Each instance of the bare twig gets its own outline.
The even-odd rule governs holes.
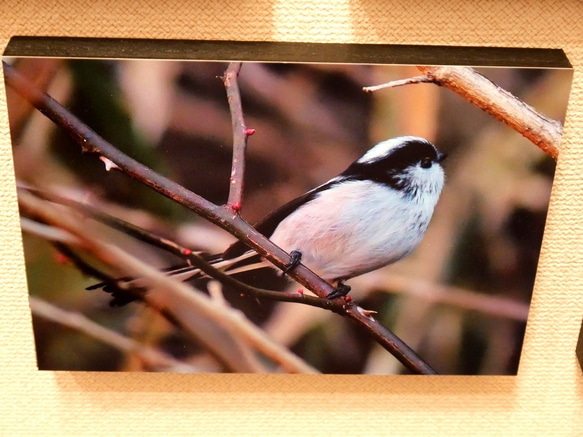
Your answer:
[[[254,287],[238,280],[218,269],[208,262],[197,252],[191,250],[172,240],[162,237],[123,220],[103,212],[87,204],[51,193],[28,187],[18,186],[19,190],[29,192],[40,198],[72,208],[79,212],[125,233],[139,240],[164,250],[185,260],[188,264],[196,267],[207,276],[214,278],[240,292],[250,297],[267,299],[284,302],[299,303],[330,310],[339,314],[343,312],[344,304],[338,300],[331,300],[312,296],[299,292],[281,292]],[[120,280],[110,277],[87,265],[77,265],[80,269],[93,276],[104,280],[104,284],[109,282],[114,283]],[[72,256],[67,251],[66,256]]]
[[[363,91],[368,92],[372,92],[387,88],[392,88],[411,84],[426,83],[431,83],[435,81],[426,75],[421,75],[414,77],[403,79],[391,81],[380,85],[363,87]]]
[[[435,67],[419,66],[418,69],[434,80],[438,84],[446,87],[459,94],[467,100],[514,129],[532,142],[554,159],[558,158],[562,134],[562,125],[557,121],[548,118],[507,91],[501,88],[471,68],[467,67]]]
[[[44,114],[69,134],[81,147],[83,151],[97,154],[108,159],[122,172],[189,209],[229,232],[238,238],[275,266],[283,270],[291,260],[289,255],[257,231],[237,214],[233,214],[233,209],[227,205],[219,206],[212,203],[127,156],[97,134],[52,98],[36,88],[10,65],[3,63],[6,82]],[[434,374],[434,370],[393,333],[388,330],[377,321],[365,313],[348,298],[343,304],[343,315],[364,329],[413,373]],[[333,286],[301,264],[287,274],[323,299],[334,290]],[[161,281],[160,277],[156,277],[156,281]]]
[[[227,205],[237,213],[241,210],[241,205],[244,182],[245,161],[245,157],[248,137],[254,133],[254,129],[247,129],[244,120],[241,100],[237,78],[242,65],[241,62],[231,62],[225,72],[223,78],[232,119],[233,141],[232,169],[230,179],[229,195]]]
[[[563,128],[560,122],[551,119],[543,115],[509,92],[501,88],[485,77],[469,67],[419,66],[417,67],[424,75],[363,88],[366,91],[374,91],[385,88],[420,83],[434,83],[454,91],[468,101],[509,126],[518,132],[554,159],[558,159]]]
[[[143,345],[132,339],[102,326],[94,322],[78,312],[67,311],[57,307],[37,297],[30,296],[29,300],[31,308],[33,314],[37,316],[78,331],[117,349],[124,352],[137,355],[144,363],[147,367],[162,370],[170,370],[176,372],[197,372],[197,369],[172,357],[157,349]]]

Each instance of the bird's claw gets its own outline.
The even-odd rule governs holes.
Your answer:
[[[327,299],[334,299],[347,296],[351,289],[351,287],[341,282],[340,282],[334,291],[333,291],[327,295]]]
[[[286,274],[295,268],[301,263],[302,257],[302,253],[297,250],[292,250],[290,253],[290,260],[283,270],[284,273]],[[346,297],[349,292],[350,292],[351,288],[350,286],[346,285],[342,282],[339,282],[336,288],[329,294],[328,293],[327,299],[334,299],[342,297]]]
[[[283,271],[284,273],[288,273],[289,272],[298,266],[301,262],[302,257],[302,253],[300,251],[294,250],[290,252],[290,260],[288,264],[285,267]]]

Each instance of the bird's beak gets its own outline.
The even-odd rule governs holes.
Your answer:
[[[440,151],[437,155],[437,162],[441,162],[446,159],[448,155],[445,153],[441,153]]]

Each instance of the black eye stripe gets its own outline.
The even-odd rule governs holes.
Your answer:
[[[403,176],[407,168],[417,166],[428,169],[432,167],[434,163],[439,162],[440,155],[432,144],[426,141],[418,140],[412,140],[403,143],[400,147],[392,150],[384,156],[378,157],[369,161],[356,161],[351,165],[339,176],[338,181],[355,180],[370,180],[384,184],[398,190],[407,190],[407,185]]]
[[[438,152],[432,144],[425,141],[414,140],[412,141],[404,142],[401,147],[392,150],[384,156],[368,161],[355,161],[341,176],[350,176],[369,172],[373,173],[382,172],[392,172],[396,173],[404,171],[408,167],[426,163],[425,165],[435,162],[439,162]]]
[[[415,165],[427,158],[431,162],[436,162],[438,156],[435,148],[430,142],[414,141],[407,142],[401,147],[393,151],[385,157],[378,161],[385,161],[388,167],[403,169],[409,166]]]

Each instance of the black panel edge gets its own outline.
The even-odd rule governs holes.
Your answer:
[[[428,65],[446,65],[539,68],[573,68],[562,49],[446,46],[411,45],[360,44],[277,42],[199,40],[178,40],[62,37],[13,36],[2,55],[8,57],[106,58],[149,59],[177,59],[231,61],[296,62],[313,62],[379,64]]]

